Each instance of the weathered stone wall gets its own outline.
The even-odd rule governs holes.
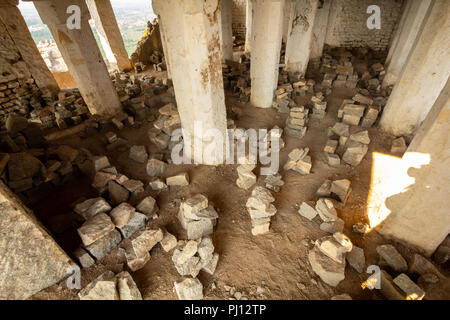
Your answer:
[[[35,103],[33,95],[40,92],[31,74],[28,70],[28,66],[23,60],[20,54],[1,19],[0,21],[0,123],[4,121],[8,114],[12,113],[16,113],[24,115],[28,115],[30,111],[29,107],[30,103]]]
[[[403,0],[333,0],[331,6],[327,35],[325,43],[333,47],[369,47],[377,51],[383,51],[388,49],[392,35],[401,17],[402,11]],[[368,17],[372,15],[367,13],[367,8],[371,5],[378,5],[381,10],[381,29],[375,29],[369,30],[366,25]]]
[[[232,24],[233,34],[236,38],[241,39],[245,39],[246,27],[246,0],[233,0],[232,11]]]

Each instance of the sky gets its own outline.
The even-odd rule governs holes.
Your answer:
[[[150,10],[153,13],[151,0],[111,0],[111,3],[114,9],[115,8],[139,9],[141,8],[146,10]],[[30,14],[34,13],[38,14],[37,13],[32,2],[25,2],[21,0],[19,4],[19,7],[22,12]]]

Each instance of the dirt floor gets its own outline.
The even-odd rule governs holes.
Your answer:
[[[358,222],[368,222],[366,214],[366,203],[371,181],[372,153],[377,152],[388,154],[393,137],[382,134],[376,127],[368,129],[371,140],[366,158],[356,168],[343,164],[338,167],[328,167],[322,151],[327,139],[327,128],[337,122],[337,111],[343,99],[352,97],[356,90],[336,89],[327,97],[328,105],[326,118],[320,120],[310,118],[306,138],[300,139],[283,136],[287,146],[281,150],[280,169],[285,184],[279,193],[273,193],[278,211],[272,219],[270,233],[258,236],[251,235],[251,223],[245,204],[251,192],[238,188],[235,182],[237,178],[236,165],[207,166],[201,165],[170,165],[163,177],[187,171],[191,181],[189,186],[171,188],[158,194],[145,190],[156,198],[159,207],[158,218],[149,222],[151,227],[164,227],[179,239],[186,239],[186,235],[177,219],[178,206],[181,200],[197,193],[205,194],[220,214],[213,236],[214,245],[220,257],[214,277],[200,271],[199,278],[203,285],[205,299],[228,299],[230,295],[224,286],[234,287],[248,299],[328,299],[336,294],[347,293],[354,299],[382,299],[381,295],[374,290],[362,290],[361,284],[370,274],[359,274],[348,265],[345,272],[346,277],[336,288],[326,285],[312,271],[307,259],[308,247],[301,243],[304,239],[312,241],[329,234],[319,229],[319,220],[308,221],[297,213],[298,207],[303,201],[316,200],[315,193],[325,179],[349,179],[352,183],[352,192],[345,207],[338,214],[345,222],[344,233],[350,237],[354,244],[365,249],[366,265],[377,264],[378,256],[375,249],[378,244],[388,243],[375,230],[362,236],[352,232],[352,225]],[[34,204],[32,208],[53,234],[61,246],[69,253],[81,243],[74,230],[79,221],[75,214],[71,214],[70,204],[81,197],[89,198],[96,195],[89,185],[89,178],[79,178]],[[91,136],[76,135],[53,143],[85,148],[97,155],[107,155],[112,165],[130,178],[138,179],[146,183],[152,179],[146,174],[145,166],[128,159],[128,150],[109,152],[105,149],[104,134],[110,130],[129,141],[129,145],[146,145],[150,152],[161,153],[155,146],[150,144],[147,134],[153,123],[144,120],[140,128],[125,128],[119,131],[110,126]],[[151,250],[151,258],[144,268],[132,273],[144,299],[177,299],[172,283],[180,278],[171,259],[171,253],[165,253],[159,245]],[[227,114],[236,113],[236,127],[247,128],[272,128],[275,124],[283,128],[287,115],[278,113],[274,108],[259,109],[246,104],[240,104],[230,91],[226,91]],[[82,288],[107,269],[117,272],[127,268],[125,261],[117,256],[118,247],[92,267],[82,270]],[[287,155],[292,149],[309,146],[313,164],[311,174],[303,176],[294,171],[283,171],[282,167],[287,159]],[[77,290],[68,290],[63,282],[33,295],[32,299],[77,299]],[[54,217],[62,214],[71,215],[71,219],[64,219],[66,231],[60,234],[55,233],[55,225],[61,227],[61,221]],[[400,252],[409,260],[411,251],[396,243]],[[312,95],[296,98],[298,104],[306,104]],[[264,185],[264,178],[257,168],[258,185]],[[351,133],[363,130],[358,127],[351,127]]]

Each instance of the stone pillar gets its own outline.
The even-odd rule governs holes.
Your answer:
[[[121,104],[117,93],[110,78],[105,64],[89,24],[90,15],[88,9],[84,0],[60,0],[56,1],[41,0],[33,2],[42,20],[49,28],[65,62],[79,90],[91,113],[106,116],[112,116],[121,110]],[[81,21],[80,28],[69,29],[67,23],[71,15],[65,12],[70,5],[77,5],[81,10]]]
[[[246,0],[246,29],[245,48],[245,53],[250,53],[251,51],[251,45],[252,27],[252,15],[253,17],[252,2],[254,0]]]
[[[44,61],[32,38],[28,28],[17,6],[18,4],[18,0],[8,0],[0,3],[0,19],[5,26],[7,32],[12,39],[23,60],[25,61],[36,84],[41,90],[49,90],[51,94],[56,95],[59,91],[59,86]]]
[[[413,181],[411,185],[388,198],[385,202],[385,205],[391,212],[377,230],[383,235],[406,243],[417,248],[427,256],[431,255],[450,232],[450,215],[448,207],[450,176],[450,82],[448,79],[446,85],[437,99],[424,122],[414,138],[402,159],[405,174]],[[414,159],[427,158],[420,166],[414,166]]]
[[[311,44],[310,59],[319,59],[322,55],[327,33],[329,14],[330,16],[331,0],[324,0],[321,5],[317,10],[313,28],[313,38]]]
[[[251,102],[255,107],[266,108],[271,107],[275,89],[276,91],[278,80],[280,53],[281,47],[284,10],[284,0],[253,0],[253,7],[252,28],[251,49]]]
[[[286,44],[288,36],[289,27],[290,19],[291,0],[285,0],[284,12],[283,25],[282,41],[285,45]]]
[[[206,130],[213,130],[225,141],[227,124],[222,72],[218,14],[220,9],[218,0],[153,0],[153,9],[160,17],[165,30],[167,46],[169,53],[172,77],[176,100],[183,130],[184,144],[184,152],[192,150],[193,144],[199,141],[203,143],[203,150],[195,150],[194,159],[196,163],[211,164],[216,164],[211,147],[214,142],[203,135]]]
[[[172,79],[171,72],[170,60],[169,56],[169,52],[167,48],[167,46],[165,30],[162,24],[161,18],[158,15],[158,21],[160,32],[161,39],[163,50],[166,65],[167,73],[167,77],[170,79]]]
[[[380,127],[384,130],[397,136],[411,134],[418,128],[427,115],[450,75],[450,52],[447,47],[450,37],[450,2],[446,0],[435,0],[433,4],[422,31],[415,44],[386,105],[380,121]]]
[[[86,0],[87,5],[92,19],[93,19],[94,23],[107,59],[110,65],[116,70],[123,72],[133,69],[125,47],[120,30],[117,23],[116,19],[110,0]]]
[[[317,12],[318,0],[291,0],[290,20],[289,25],[288,38],[286,48],[285,58],[286,68],[288,72],[299,72],[305,75],[308,64],[312,45],[314,20]]]
[[[389,52],[385,65],[386,71],[386,75],[382,84],[383,87],[394,85],[399,76],[412,48],[424,25],[424,19],[430,7],[432,0],[409,0],[406,4],[399,26],[391,46]]]
[[[232,0],[221,0],[220,3],[221,9],[221,13],[219,17],[221,29],[220,27],[220,36],[222,52],[222,58],[225,62],[225,60],[233,60],[233,46],[232,23]]]

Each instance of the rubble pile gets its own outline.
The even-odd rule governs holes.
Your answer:
[[[85,287],[78,293],[80,300],[142,300],[141,294],[136,284],[130,274],[126,271],[121,272],[116,275],[110,271],[106,271],[99,276]]]
[[[269,190],[260,186],[256,186],[252,191],[251,197],[247,201],[246,206],[251,218],[252,228],[251,232],[254,236],[262,234],[269,232],[271,217],[278,211],[272,203],[276,200],[272,195]]]
[[[179,114],[175,104],[174,103],[170,103],[165,105],[158,110],[159,116],[153,124],[153,128],[149,130],[148,134],[151,142],[158,146],[162,151],[168,148],[170,149],[175,145],[171,141],[171,137],[174,131],[181,128],[181,122]]]
[[[195,240],[212,234],[214,226],[217,224],[218,214],[212,205],[208,203],[208,199],[202,194],[199,194],[187,199],[181,203],[178,214],[178,218],[182,226],[187,231],[187,240]]]
[[[341,106],[338,111],[338,117],[343,122],[347,124],[356,126],[360,125],[364,128],[368,128],[372,126],[376,121],[380,113],[386,102],[383,97],[373,99],[358,93],[351,99],[346,99],[342,102]]]
[[[244,160],[246,161],[241,161],[242,165],[241,163],[237,168],[238,178],[236,181],[236,184],[239,188],[247,190],[251,187],[256,183],[257,179],[256,175],[252,172],[256,167],[255,161],[252,161],[248,159]]]
[[[309,151],[308,147],[301,149],[296,148],[291,151],[288,156],[288,160],[283,167],[285,171],[289,170],[293,170],[303,175],[306,175],[310,173],[312,167],[312,163],[311,156],[308,155]]]
[[[383,81],[386,74],[386,72],[382,63],[376,63],[372,65],[371,66],[369,70],[369,71],[364,72],[364,73],[361,78],[361,84],[363,88],[365,88],[371,92],[375,94],[376,93],[380,93],[381,91],[381,85]]]
[[[317,92],[311,99],[311,106],[312,112],[310,116],[311,118],[322,119],[324,118],[326,114],[327,102],[323,100],[325,99],[325,98],[322,92]]]
[[[308,118],[309,110],[303,106],[298,106],[300,107],[295,106],[295,107],[290,108],[289,115],[286,121],[285,131],[286,135],[300,139],[304,137],[306,133],[307,129]]]
[[[279,192],[281,191],[281,187],[284,185],[284,181],[282,180],[282,176],[278,173],[274,175],[270,175],[266,176],[265,180],[264,180],[266,188],[275,192]]]

